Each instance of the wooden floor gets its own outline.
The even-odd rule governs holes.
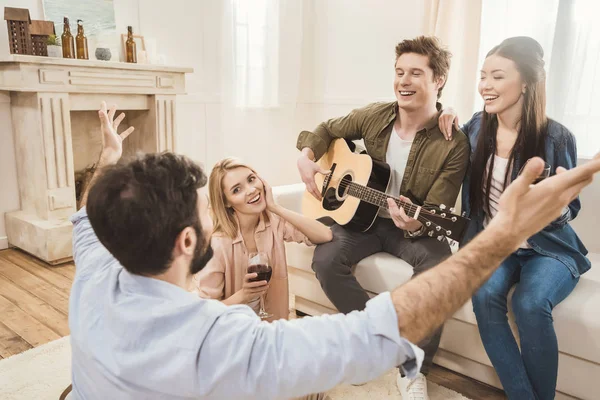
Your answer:
[[[20,251],[9,249],[0,252],[0,358],[4,358],[44,344],[50,341],[58,339],[69,334],[68,323],[68,301],[71,284],[75,273],[75,268],[72,263],[53,267]]]
[[[75,272],[75,268],[72,262],[58,266],[51,266],[16,249],[0,250],[0,360],[60,338],[69,334],[68,323],[68,299]],[[503,392],[436,365],[429,373],[428,380],[458,392],[474,400],[494,400],[505,399]]]

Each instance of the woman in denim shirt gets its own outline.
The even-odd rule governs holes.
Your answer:
[[[578,197],[567,207],[559,218],[521,245],[500,267],[472,298],[473,306],[484,347],[498,374],[509,399],[554,399],[558,364],[558,347],[551,310],[572,292],[580,276],[592,266],[586,257],[587,251],[569,223],[580,211],[580,202]],[[484,228],[495,214],[498,198],[507,185],[516,178],[524,162],[535,156],[541,156],[551,168],[550,174],[555,174],[558,167],[569,169],[575,167],[577,155],[575,138],[567,128],[545,116],[545,75],[542,47],[534,40],[527,37],[513,37],[505,40],[488,53],[481,72],[479,91],[485,102],[484,111],[476,113],[461,129],[469,136],[471,147],[471,163],[462,188],[462,205],[471,221],[461,245],[465,244]],[[507,323],[507,297],[510,290],[516,284],[512,304],[520,337],[521,351]],[[448,124],[454,118],[441,116],[441,124]]]

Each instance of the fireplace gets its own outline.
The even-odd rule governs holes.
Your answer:
[[[68,218],[76,211],[76,174],[96,162],[100,151],[101,141],[97,111],[101,101],[116,105],[128,115],[121,126],[135,126],[136,130],[124,143],[124,155],[134,154],[139,151],[152,152],[176,149],[176,96],[184,93],[185,73],[191,73],[192,69],[184,68],[14,55],[10,59],[0,62],[0,90],[10,92],[21,210],[5,214],[8,242],[51,264],[56,264],[70,260],[72,256],[72,226]]]

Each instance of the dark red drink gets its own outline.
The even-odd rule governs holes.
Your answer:
[[[272,269],[269,265],[261,264],[255,264],[248,267],[248,273],[257,273],[257,277],[250,280],[252,282],[265,281],[269,282],[271,278],[272,273]]]

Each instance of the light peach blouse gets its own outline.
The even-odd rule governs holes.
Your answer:
[[[308,238],[290,223],[272,213],[268,213],[268,220],[262,214],[254,234],[257,250],[267,254],[273,271],[270,286],[265,297],[265,310],[274,315],[273,320],[289,317],[289,304],[287,266],[284,242],[296,242],[312,245]],[[205,268],[194,276],[195,288],[201,297],[205,298],[222,300],[228,298],[241,289],[248,264],[248,252],[240,231],[234,240],[221,233],[214,234],[211,239],[214,255]]]

